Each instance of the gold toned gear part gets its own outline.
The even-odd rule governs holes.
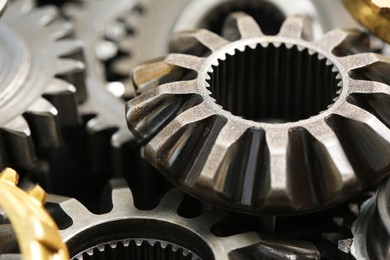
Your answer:
[[[55,222],[45,210],[43,206],[46,199],[47,195],[41,187],[37,185],[27,192],[17,187],[19,176],[13,169],[7,168],[0,173],[0,205],[6,213],[11,222],[17,236],[20,249],[22,253],[23,259],[60,260],[69,259],[69,254],[67,248],[63,242],[57,226]]]
[[[349,11],[355,18],[357,20],[371,32],[380,38],[390,44],[390,1],[388,0],[343,0],[344,4]]]

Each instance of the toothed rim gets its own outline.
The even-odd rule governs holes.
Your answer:
[[[9,163],[15,166],[28,169],[34,167],[36,157],[35,147],[51,148],[60,146],[62,142],[61,137],[61,127],[77,126],[80,122],[77,108],[78,99],[83,91],[84,66],[81,60],[81,44],[78,40],[62,39],[71,33],[72,26],[60,18],[58,9],[54,7],[34,8],[31,1],[25,0],[15,0],[10,3],[1,20],[0,28],[2,49],[7,51],[1,52],[3,63],[0,73],[3,88],[1,93],[0,104],[1,117],[0,124],[5,155],[1,155],[2,159],[7,158],[5,164]]]
[[[387,175],[390,162],[388,154],[390,150],[390,131],[380,106],[389,93],[385,75],[381,74],[389,63],[389,58],[373,53],[353,53],[356,40],[363,35],[356,31],[333,30],[315,41],[304,40],[305,32],[309,26],[308,20],[303,17],[290,17],[285,21],[279,34],[275,36],[264,36],[256,23],[251,17],[238,13],[231,16],[226,24],[226,37],[239,37],[232,42],[206,30],[183,32],[174,38],[171,45],[175,52],[160,60],[150,62],[137,68],[133,78],[140,92],[146,92],[128,103],[127,110],[128,127],[141,142],[145,143],[144,156],[178,186],[192,195],[215,205],[233,210],[257,214],[292,214],[323,209],[342,202],[358,194],[363,187],[377,182]],[[327,59],[326,65],[334,65],[335,79],[341,80],[342,88],[333,104],[319,114],[294,122],[274,124],[246,120],[222,109],[214,100],[207,88],[207,75],[212,64],[237,50],[244,51],[243,47],[266,43],[278,46],[282,44],[308,50],[309,55],[317,53],[319,57]],[[182,71],[188,78],[175,78],[166,82],[171,72]],[[208,48],[212,53],[205,57],[194,53],[199,47]],[[370,100],[370,110],[361,99],[372,97],[379,99],[379,104]],[[380,67],[372,72],[374,66]]]
[[[60,219],[58,224],[61,230],[61,220],[64,220],[63,213],[71,218],[71,224],[60,232],[69,249],[72,258],[91,248],[114,241],[122,240],[129,241],[165,241],[166,245],[170,244],[187,249],[188,254],[183,253],[183,255],[196,257],[197,255],[203,259],[215,259],[228,260],[231,251],[253,245],[260,241],[260,237],[254,232],[240,234],[228,237],[217,237],[211,231],[211,227],[225,217],[225,213],[214,210],[209,211],[195,218],[190,219],[179,216],[177,210],[183,199],[183,193],[176,190],[169,191],[154,210],[139,210],[135,208],[131,191],[123,180],[110,181],[111,198],[113,207],[111,211],[105,214],[97,215],[89,212],[78,200],[50,195],[48,199],[48,205],[58,205],[55,210],[51,212],[54,219]]]

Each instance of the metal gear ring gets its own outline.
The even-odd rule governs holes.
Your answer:
[[[0,58],[2,62],[0,69],[0,112],[1,116],[0,121],[1,134],[0,143],[0,168],[9,165],[25,169],[32,169],[36,162],[36,148],[51,148],[61,146],[61,127],[65,127],[78,125],[80,121],[77,109],[78,102],[84,98],[84,65],[77,59],[81,59],[81,43],[75,40],[63,39],[71,33],[72,25],[60,19],[58,11],[56,7],[34,8],[30,1],[16,0],[10,2],[1,20],[0,27]]]
[[[390,164],[390,131],[388,127],[387,112],[390,77],[385,71],[389,66],[390,59],[374,53],[359,53],[369,49],[367,36],[356,31],[333,30],[315,41],[305,40],[308,25],[302,17],[288,18],[277,36],[264,36],[254,19],[242,13],[236,13],[227,20],[224,30],[225,39],[204,29],[180,33],[171,43],[173,53],[164,58],[148,62],[134,70],[133,81],[143,94],[128,102],[127,109],[128,127],[139,140],[145,144],[144,157],[158,168],[175,184],[193,196],[217,206],[237,211],[252,213],[291,214],[317,210],[332,206],[356,195],[365,186],[376,183],[387,175]]]
[[[371,198],[364,203],[363,203],[360,215],[357,220],[352,226],[353,240],[350,250],[352,255],[357,259],[375,259],[382,260],[389,259],[390,255],[390,210],[389,206],[390,194],[390,181],[387,180],[382,183],[379,188],[376,195]]]
[[[188,259],[222,260],[233,259],[264,259],[273,256],[287,255],[296,257],[306,255],[313,259],[319,259],[319,254],[310,243],[297,243],[292,242],[284,244],[261,238],[256,232],[242,233],[230,236],[218,236],[211,232],[213,225],[223,219],[227,214],[217,210],[209,210],[194,218],[184,218],[178,214],[178,209],[182,202],[183,194],[177,190],[173,190],[166,194],[157,207],[152,210],[140,210],[134,207],[132,193],[123,180],[112,180],[109,187],[111,210],[107,213],[96,215],[88,211],[81,203],[74,199],[54,196],[49,196],[49,210],[57,221],[60,227],[64,227],[61,234],[69,249],[72,259]]]

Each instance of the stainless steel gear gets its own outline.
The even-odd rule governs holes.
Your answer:
[[[75,35],[85,44],[85,58],[87,66],[87,85],[88,97],[85,102],[81,105],[81,113],[86,116],[93,116],[87,122],[87,131],[91,140],[90,141],[91,168],[100,169],[107,166],[102,167],[102,163],[108,162],[112,160],[118,160],[117,156],[113,156],[110,149],[119,150],[126,144],[134,140],[133,135],[126,130],[126,123],[123,117],[124,111],[124,102],[107,90],[107,83],[105,77],[105,69],[101,62],[101,56],[113,55],[110,52],[116,53],[116,47],[108,41],[105,40],[105,33],[108,25],[121,14],[126,11],[134,8],[138,1],[134,0],[126,0],[116,1],[114,5],[111,0],[84,0],[77,3],[68,4],[63,7],[64,13],[75,23]],[[111,164],[120,165],[119,161]]]
[[[122,96],[128,100],[135,96],[134,87],[130,78],[133,69],[144,60],[164,55],[168,52],[168,42],[174,32],[196,28],[205,28],[217,33],[220,33],[223,22],[229,13],[236,11],[244,11],[256,17],[265,34],[276,34],[285,18],[295,14],[303,14],[309,16],[312,23],[314,37],[319,37],[325,31],[340,27],[356,27],[356,23],[350,16],[340,1],[336,0],[327,1],[313,0],[290,1],[272,0],[267,1],[259,0],[245,0],[241,1],[229,0],[217,0],[213,1],[203,0],[187,0],[183,1],[177,0],[173,1],[165,0],[142,1],[142,12],[134,10],[121,16],[112,26],[113,29],[108,31],[108,37],[115,32],[122,31],[121,35],[117,33],[111,39],[119,42],[120,55],[108,61],[109,81],[119,80],[110,85],[110,89],[118,96]]]
[[[81,44],[77,40],[63,39],[72,32],[72,25],[60,19],[58,11],[55,7],[34,8],[32,1],[16,0],[10,2],[1,20],[0,27],[0,58],[1,62],[0,71],[0,112],[1,116],[0,123],[1,132],[0,143],[0,167],[10,164],[16,167],[27,169],[33,168],[36,162],[35,148],[58,147],[61,143],[61,127],[65,127],[78,125],[80,121],[77,109],[78,102],[84,98],[84,66],[81,62]],[[76,98],[76,87],[78,96]]]
[[[47,200],[52,202],[50,206],[53,217],[58,220],[59,227],[65,227],[61,232],[64,240],[67,244],[71,255],[75,259],[205,259],[209,260],[216,259],[265,259],[265,257],[285,257],[277,259],[286,259],[290,257],[311,256],[307,259],[319,259],[319,254],[313,245],[309,243],[291,242],[281,243],[261,237],[255,232],[239,234],[225,237],[215,235],[212,231],[213,225],[224,218],[225,213],[215,210],[210,210],[194,218],[185,218],[178,215],[178,209],[184,195],[177,190],[169,192],[154,210],[140,210],[134,207],[131,191],[122,180],[115,180],[110,182],[111,210],[107,213],[99,215],[92,214],[81,203],[74,199],[52,196]]]
[[[351,253],[357,260],[370,259],[376,259],[380,260],[389,259],[390,255],[390,209],[389,205],[390,195],[390,181],[386,180],[380,186],[375,196],[363,203],[360,215],[355,223],[352,225],[353,241],[350,247]]]
[[[390,59],[374,53],[358,53],[369,49],[367,36],[357,31],[334,30],[314,41],[306,41],[308,26],[303,17],[288,18],[277,36],[265,36],[252,18],[242,13],[236,13],[228,19],[223,31],[225,39],[204,29],[184,32],[175,37],[171,43],[173,53],[164,58],[146,63],[135,69],[133,79],[139,91],[144,93],[129,102],[127,106],[128,127],[139,140],[145,144],[144,157],[159,169],[175,184],[194,196],[217,206],[250,213],[289,214],[317,210],[332,206],[357,194],[365,186],[376,183],[389,173],[390,132],[387,119],[388,84],[390,80],[386,72]]]

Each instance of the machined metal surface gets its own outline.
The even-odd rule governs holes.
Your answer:
[[[390,205],[389,201],[390,197],[390,181],[386,180],[380,186],[377,192],[377,194],[368,200],[362,205],[362,209],[359,217],[352,227],[353,238],[353,242],[350,249],[353,256],[357,259],[376,259],[380,260],[389,259],[390,255]]]
[[[389,171],[390,131],[387,126],[386,115],[389,79],[385,72],[389,65],[390,58],[373,53],[355,53],[369,51],[369,42],[366,35],[357,31],[334,30],[313,41],[305,37],[312,35],[304,17],[294,17],[288,18],[277,36],[264,36],[253,18],[241,13],[236,13],[229,18],[223,31],[223,38],[206,30],[196,30],[178,34],[171,42],[172,53],[164,58],[148,62],[134,70],[133,79],[141,95],[130,101],[127,106],[128,127],[144,146],[144,157],[158,168],[175,184],[192,195],[215,205],[233,210],[255,214],[293,214],[327,208],[357,195],[363,187],[379,182]]]
[[[390,38],[389,34],[390,26],[390,5],[389,1],[385,0],[343,0],[343,2],[347,8],[356,19],[365,27],[375,35],[379,37],[388,43],[390,43]]]
[[[283,243],[263,238],[256,232],[245,233],[229,236],[217,236],[212,231],[212,227],[226,216],[226,213],[216,210],[209,210],[194,218],[186,218],[178,215],[178,210],[183,198],[183,194],[176,190],[169,192],[153,210],[140,210],[134,207],[131,191],[122,180],[114,180],[110,182],[111,203],[112,207],[108,213],[97,215],[89,212],[78,200],[54,196],[49,197],[51,212],[53,216],[57,221],[60,227],[64,227],[61,232],[63,240],[67,243],[72,259],[146,259],[197,259],[265,259],[265,257],[282,257],[276,259],[287,259],[292,256],[298,257],[305,256],[311,256],[307,259],[319,259],[319,253],[312,244],[292,241]]]
[[[0,44],[1,48],[0,57],[1,62],[0,71],[0,112],[1,116],[0,121],[1,134],[0,143],[0,168],[10,164],[18,168],[31,169],[36,165],[36,148],[52,148],[58,147],[62,144],[61,127],[77,126],[80,120],[77,108],[78,102],[83,99],[84,92],[84,66],[81,61],[82,53],[81,45],[79,41],[64,38],[72,32],[72,25],[61,19],[58,11],[55,7],[35,8],[31,1],[21,0],[16,0],[10,2],[1,20],[0,27]]]

